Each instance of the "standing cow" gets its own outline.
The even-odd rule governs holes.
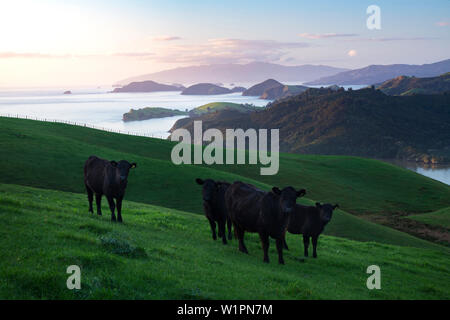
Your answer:
[[[124,160],[118,162],[105,160],[94,156],[90,156],[84,166],[84,181],[88,196],[89,206],[89,212],[93,213],[93,206],[92,206],[94,192],[96,197],[97,213],[98,215],[102,215],[101,208],[101,201],[102,195],[105,195],[108,201],[111,212],[111,220],[116,222],[116,217],[114,211],[117,206],[118,217],[117,218],[118,222],[122,222],[121,210],[122,202],[125,192],[129,170],[136,167],[136,163],[130,163]],[[114,199],[116,199],[116,204],[114,203]]]
[[[292,187],[287,187],[281,190],[274,186],[270,192],[264,192],[251,185],[240,182],[234,182],[227,190],[225,194],[225,199],[228,211],[235,229],[235,234],[239,241],[239,251],[249,254],[244,242],[244,232],[249,232],[258,233],[260,237],[264,253],[264,262],[268,263],[269,236],[275,239],[278,253],[278,260],[280,264],[284,264],[283,253],[283,242],[290,215],[293,213],[296,203],[296,199],[307,194],[304,189],[297,191]]]
[[[304,252],[304,256],[307,257],[310,238],[312,238],[313,252],[313,257],[317,259],[317,253],[316,251],[318,238],[326,225],[332,218],[333,210],[340,206],[337,204],[333,205],[329,204],[321,204],[317,202],[315,206],[305,206],[297,204],[293,215],[292,215],[288,225],[288,232],[294,234],[303,234]],[[284,245],[287,249],[287,245],[284,239]]]
[[[228,239],[231,240],[231,221],[227,213],[224,196],[227,189],[230,185],[229,183],[216,181],[209,179],[203,180],[197,177],[196,183],[202,186],[202,192],[204,212],[210,224],[213,239],[217,240],[216,231],[216,223],[217,221],[219,231],[218,234],[222,239],[223,244],[227,244],[225,228],[226,223],[228,227]]]

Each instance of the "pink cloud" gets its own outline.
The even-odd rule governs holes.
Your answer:
[[[182,37],[174,36],[157,36],[159,37],[154,37],[153,40],[156,41],[169,41],[180,40],[181,38]]]
[[[330,33],[318,34],[306,33],[302,33],[298,36],[309,39],[318,39],[329,38],[348,37],[353,37],[358,35],[356,34],[346,34]]]
[[[441,27],[445,27],[450,25],[450,22],[446,21],[440,21],[436,23],[436,25]]]

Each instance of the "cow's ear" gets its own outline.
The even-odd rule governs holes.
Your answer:
[[[202,179],[198,178],[195,179],[197,180],[195,180],[197,184],[202,185],[203,185],[204,181]]]
[[[315,206],[316,204],[316,207],[320,208],[321,206],[322,205],[318,202],[316,202]]]
[[[131,168],[136,168],[137,166],[137,164],[135,163],[131,163],[131,164],[130,168],[133,169]]]
[[[339,208],[339,206],[340,205],[336,204],[333,206],[333,210],[337,208]]]
[[[109,162],[111,163],[110,164],[115,167],[117,166],[117,162],[113,160]]]
[[[281,192],[279,188],[277,187],[273,187],[272,190],[273,193],[279,195],[281,194]]]
[[[302,189],[298,191],[297,190],[296,195],[297,197],[301,197],[305,195],[306,194],[306,190],[304,189]]]

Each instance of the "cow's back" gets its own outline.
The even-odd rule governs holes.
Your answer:
[[[102,159],[95,156],[91,156],[85,161],[84,172],[84,176],[85,184],[90,188],[96,193],[103,193],[103,188],[105,176],[105,168],[109,161]]]
[[[228,213],[232,221],[248,231],[256,232],[258,228],[258,224],[260,208],[260,202],[265,193],[251,185],[240,182],[236,182],[229,186],[225,194],[225,200]]]

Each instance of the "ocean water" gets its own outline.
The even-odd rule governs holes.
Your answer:
[[[121,116],[132,108],[135,109],[147,107],[162,107],[171,109],[190,110],[201,105],[212,102],[252,103],[256,106],[264,106],[271,100],[264,100],[253,97],[242,96],[241,93],[236,93],[220,95],[182,95],[178,92],[127,93],[111,93],[109,89],[77,89],[71,90],[73,94],[63,95],[64,89],[0,89],[0,115],[8,114],[57,120],[62,120],[91,125],[102,128],[155,136],[156,137],[165,138],[169,135],[168,131],[176,121],[185,116],[179,116],[124,123]]]

